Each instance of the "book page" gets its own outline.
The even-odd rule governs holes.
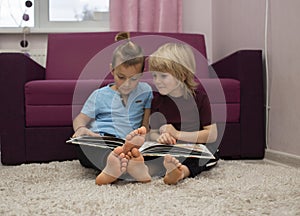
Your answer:
[[[188,157],[203,158],[212,159],[216,158],[213,155],[205,145],[201,144],[182,144],[168,145],[155,142],[145,142],[141,147],[139,150],[145,156],[163,156],[167,154],[174,155],[172,156],[179,157]]]
[[[120,139],[122,138],[117,138],[109,136],[94,137],[90,136],[80,136],[82,137],[71,138],[65,142],[67,143],[91,146],[103,148],[108,148],[113,149],[119,146],[122,146],[125,141],[126,140]]]

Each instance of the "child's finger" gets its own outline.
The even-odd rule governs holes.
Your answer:
[[[171,140],[173,141],[171,141],[173,145],[175,145],[177,141],[176,140],[174,137],[171,137]]]

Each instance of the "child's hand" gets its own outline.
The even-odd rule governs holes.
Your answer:
[[[169,133],[173,138],[178,139],[179,137],[179,131],[176,130],[172,124],[166,124],[162,126],[161,126],[159,130],[159,131],[162,135],[164,133]]]
[[[169,134],[171,133],[163,133],[158,137],[157,142],[164,144],[167,144],[172,145],[176,144],[176,139],[171,135]]]
[[[95,133],[87,128],[85,127],[81,127],[77,130],[76,130],[72,137],[74,138],[79,137],[85,135],[87,136],[100,137],[100,134],[96,133]]]

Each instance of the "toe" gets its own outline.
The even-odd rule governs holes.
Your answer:
[[[137,129],[132,131],[126,136],[126,140],[131,140],[134,136],[138,135],[138,130]]]
[[[127,139],[125,140],[131,140],[133,136],[132,136],[130,132],[125,138]]]
[[[146,134],[147,130],[146,131],[146,127],[142,126],[143,127],[138,128],[138,133],[142,135]]]
[[[133,148],[131,151],[132,156],[135,157],[135,158],[140,156],[140,153],[138,149],[137,148]]]
[[[175,164],[179,163],[179,160],[173,157],[172,160],[173,163]]]
[[[123,151],[123,148],[121,147],[116,147],[113,151],[116,155],[120,155]]]

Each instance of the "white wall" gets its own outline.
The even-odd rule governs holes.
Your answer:
[[[299,95],[300,89],[300,77],[299,75],[300,67],[298,63],[300,46],[299,38],[300,32],[299,24],[300,16],[298,12],[300,5],[300,0],[270,0],[270,6],[268,36],[268,49],[267,54],[269,61],[270,87],[270,113],[269,120],[270,124],[268,138],[268,147],[269,149],[296,155],[300,155],[299,135],[300,127],[299,109],[300,105]],[[213,59],[217,60],[239,49],[248,48],[254,49],[259,48],[264,49],[264,19],[265,1],[259,0],[212,0],[213,28],[213,37],[212,41],[213,47]]]
[[[264,45],[264,25],[265,5],[263,0],[212,0],[212,6],[213,10],[212,15],[213,48],[212,46],[213,54],[213,59],[218,60],[223,57],[237,50],[242,49],[263,49]]]
[[[280,0],[272,0],[270,3],[270,17],[269,40],[269,46],[270,48],[268,54],[270,62],[271,81],[270,106],[270,126],[269,145],[270,149],[284,152],[300,156],[299,132],[300,132],[300,76],[299,54],[300,46],[300,30],[299,26],[300,14],[299,15],[300,4],[300,0],[288,0],[284,1]]]
[[[183,32],[190,33],[200,33],[205,35],[205,38],[207,50],[207,56],[209,61],[213,60],[212,59],[212,7],[211,0],[183,0]]]
[[[6,34],[2,33],[1,35],[0,33],[0,50],[17,50],[21,51],[24,50],[20,45],[20,41],[23,40],[24,36],[24,35],[20,33],[19,34],[13,33],[15,34]],[[29,45],[27,48],[27,50],[34,49],[46,49],[47,45],[47,34],[30,34],[25,36],[26,40],[28,40],[29,44]]]

